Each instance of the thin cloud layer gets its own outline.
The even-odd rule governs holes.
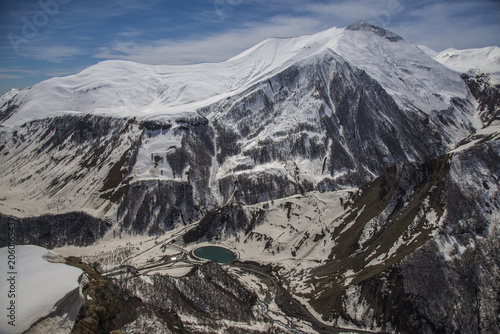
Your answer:
[[[117,59],[128,60],[150,64],[189,64],[203,62],[219,62],[227,59],[270,37],[284,37],[295,36],[298,29],[301,33],[313,33],[318,23],[311,18],[300,18],[277,16],[267,22],[249,24],[243,28],[203,37],[177,41],[168,39],[145,42],[141,41],[125,42],[118,42],[108,47],[102,47],[94,57],[101,59]],[[142,35],[138,31],[136,35]]]

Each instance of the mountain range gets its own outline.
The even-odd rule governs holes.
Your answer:
[[[432,57],[428,51],[385,29],[361,21],[344,28],[334,28],[307,36],[269,39],[224,62],[177,66],[154,66],[115,60],[102,62],[75,75],[50,79],[23,90],[10,90],[0,98],[0,225],[16,225],[17,243],[44,246],[65,256],[76,255],[95,264],[92,275],[111,275],[105,293],[135,302],[127,320],[117,311],[109,320],[97,315],[102,330],[120,330],[124,333],[155,331],[178,333],[218,332],[222,322],[226,332],[262,333],[372,331],[419,333],[498,333],[500,310],[499,178],[500,174],[500,48],[446,50]],[[146,263],[158,261],[171,249],[188,254],[193,248],[214,243],[231,249],[240,255],[234,265],[202,264],[188,260],[168,265],[168,269],[143,273]],[[113,276],[124,264],[136,272]],[[8,235],[0,231],[0,246],[8,246]],[[208,291],[197,296],[194,286],[203,287]],[[73,332],[83,329],[78,319]],[[237,303],[242,309],[223,306]]]

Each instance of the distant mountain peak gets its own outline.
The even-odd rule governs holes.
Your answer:
[[[441,52],[433,58],[449,68],[461,73],[474,72],[485,74],[490,78],[490,83],[495,85],[500,84],[500,48],[495,46],[488,47],[459,50],[453,48],[449,48]]]

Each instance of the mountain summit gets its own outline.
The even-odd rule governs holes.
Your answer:
[[[372,25],[364,21],[360,21],[358,22],[353,24],[346,27],[345,29],[348,30],[352,30],[354,31],[359,30],[367,32],[375,33],[379,36],[384,37],[388,40],[392,42],[397,42],[404,39],[402,37],[387,30],[377,26]]]

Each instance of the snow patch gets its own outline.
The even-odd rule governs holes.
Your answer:
[[[6,310],[14,300],[16,309],[15,318],[15,328],[9,324],[10,319],[3,315],[0,321],[0,333],[22,333],[28,330],[36,322],[56,310],[57,304],[65,299],[68,295],[76,290],[78,295],[79,281],[83,270],[60,263],[50,263],[45,256],[52,258],[55,254],[44,248],[36,246],[15,246],[15,274],[10,274],[13,270],[9,266],[13,264],[8,261],[9,249],[5,247],[0,249],[0,265],[2,278],[0,282],[0,291],[2,295],[2,310]],[[7,299],[10,290],[14,290],[15,297]],[[16,278],[12,282],[6,281],[14,276]]]

